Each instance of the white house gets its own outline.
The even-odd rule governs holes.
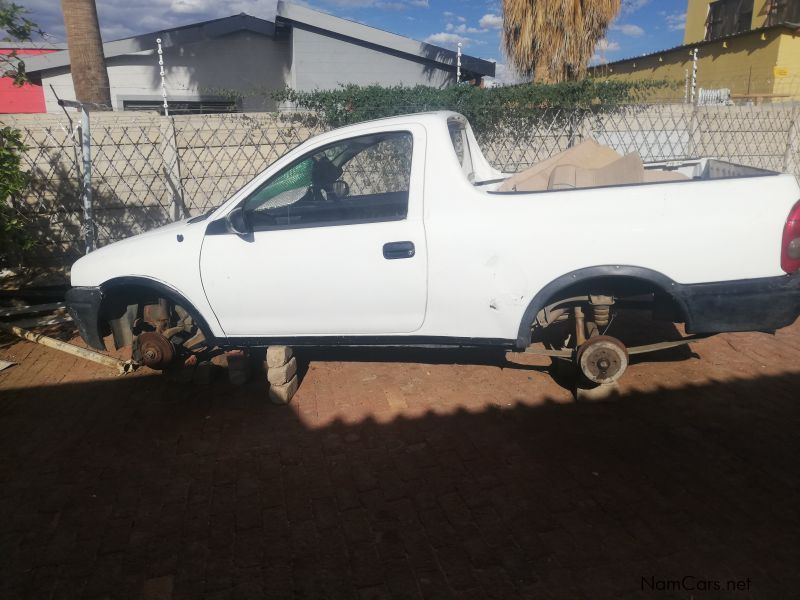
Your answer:
[[[156,41],[161,38],[167,96],[171,112],[259,111],[276,108],[267,92],[288,86],[297,90],[334,89],[340,84],[427,85],[442,87],[455,82],[457,55],[453,51],[282,1],[278,3],[274,22],[243,14],[103,43],[114,110],[159,109],[163,102]],[[56,98],[75,99],[68,50],[26,58],[27,71],[34,81],[42,86],[47,112],[59,111]],[[485,76],[495,76],[495,63],[465,55],[461,59],[463,80],[478,82]]]

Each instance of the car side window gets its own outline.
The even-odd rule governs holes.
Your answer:
[[[413,146],[413,136],[407,132],[391,132],[354,137],[318,149],[299,159],[265,182],[244,200],[245,217],[254,229],[322,226],[400,220],[407,217]]]
[[[465,127],[462,122],[451,120],[448,125],[451,141],[460,165],[464,174],[470,182],[474,182],[474,173],[471,155]]]

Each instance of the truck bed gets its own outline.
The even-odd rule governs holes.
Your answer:
[[[634,183],[626,182],[615,183],[593,186],[583,186],[568,189],[586,189],[638,185],[657,185],[673,183],[683,183],[687,181],[702,181],[757,177],[776,176],[781,174],[770,170],[737,164],[713,158],[702,158],[680,161],[669,161],[645,163],[643,166],[646,173],[661,173],[682,175],[686,179],[666,179],[662,181],[646,181]],[[484,191],[496,194],[520,194],[545,193],[565,191],[565,188],[536,191],[499,191],[506,178],[502,178],[489,181],[476,182],[475,186]]]

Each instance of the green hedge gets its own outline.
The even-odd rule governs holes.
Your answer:
[[[19,259],[18,252],[28,250],[33,244],[33,240],[26,230],[23,221],[15,207],[19,203],[23,193],[29,182],[29,175],[21,170],[21,154],[27,149],[22,141],[21,134],[18,130],[3,126],[0,130],[0,266],[5,266],[13,259]]]
[[[286,89],[271,93],[271,97],[278,102],[289,102],[311,114],[305,118],[319,119],[325,126],[335,127],[387,116],[433,110],[455,110],[468,118],[476,132],[487,133],[498,128],[521,126],[527,119],[540,119],[543,113],[553,113],[555,109],[577,109],[594,110],[611,106],[626,105],[642,102],[656,90],[667,88],[672,84],[665,81],[635,81],[629,82],[585,79],[555,84],[529,84],[482,89],[465,85],[437,88],[419,85],[414,87],[395,86],[391,87],[346,85],[334,90],[304,92]]]

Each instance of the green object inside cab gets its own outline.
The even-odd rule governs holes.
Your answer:
[[[312,185],[312,176],[313,160],[309,158],[295,165],[279,176],[262,190],[258,195],[259,204],[264,203],[282,193],[300,188],[305,189]]]

